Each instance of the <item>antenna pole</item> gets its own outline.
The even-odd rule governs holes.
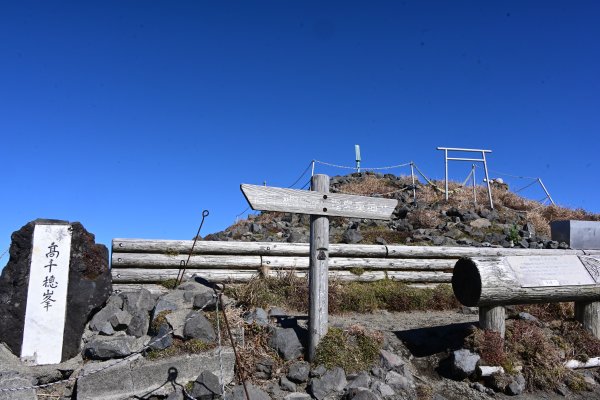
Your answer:
[[[360,147],[357,143],[357,145],[355,145],[355,152],[356,168],[357,172],[360,172],[360,166],[361,158],[360,151]]]

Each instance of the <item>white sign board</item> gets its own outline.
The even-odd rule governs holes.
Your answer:
[[[34,229],[33,242],[27,299],[21,355],[21,360],[35,364],[56,364],[61,362],[64,330],[66,315],[66,308],[72,229],[70,225],[62,224],[51,224],[47,225],[37,224]]]
[[[585,285],[595,285],[595,281],[576,255],[559,255],[557,256],[514,256],[506,257],[507,262],[515,273],[522,287],[572,286]]]
[[[339,216],[352,218],[389,219],[399,200],[334,193],[324,193],[290,189],[242,184],[240,188],[253,210],[273,211],[330,216]]]

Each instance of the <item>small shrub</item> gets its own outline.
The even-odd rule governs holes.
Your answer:
[[[574,317],[574,305],[571,301],[567,303],[543,303],[523,305],[519,305],[515,306],[516,311],[521,312],[521,311],[526,312],[536,317],[540,320],[546,322],[551,322],[557,320],[566,320]]]
[[[560,340],[559,345],[564,348],[567,358],[573,358],[585,362],[591,357],[595,357],[600,356],[600,341],[589,332],[582,327],[577,321],[563,321],[557,328],[557,335]]]
[[[177,283],[177,279],[173,278],[172,279],[168,279],[161,282],[160,284],[164,287],[168,289],[173,289],[175,288]]]
[[[328,332],[321,340],[316,350],[314,365],[323,364],[329,369],[336,367],[342,367],[346,373],[356,372],[369,369],[377,360],[383,341],[383,335],[366,331],[364,328],[354,326],[347,330],[331,327]]]
[[[408,220],[415,229],[422,228],[428,229],[436,227],[441,221],[440,214],[432,210],[426,209],[418,209],[411,211],[408,215]]]
[[[519,234],[519,229],[516,225],[512,225],[509,230],[509,233],[507,237],[507,240],[512,242],[512,243],[516,245],[521,239],[521,238]]]
[[[482,360],[483,365],[496,366],[502,366],[506,369],[508,358],[504,348],[504,339],[500,337],[499,333],[487,330],[474,329],[473,333],[466,338],[466,346],[480,355]]]
[[[152,320],[152,322],[150,326],[150,331],[156,334],[160,328],[163,324],[167,324],[166,315],[170,314],[171,312],[170,310],[166,310],[161,312]]]
[[[523,364],[523,373],[526,379],[529,388],[542,389],[544,390],[557,388],[558,384],[564,380],[568,374],[567,370],[563,365],[560,351],[550,338],[546,335],[541,327],[526,321],[515,320],[507,327],[506,340],[507,348],[507,352],[516,359]]]

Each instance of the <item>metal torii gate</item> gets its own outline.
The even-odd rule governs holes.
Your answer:
[[[328,329],[328,270],[329,248],[329,216],[337,216],[353,218],[382,219],[389,219],[397,204],[398,200],[343,194],[329,193],[329,175],[317,174],[312,177],[310,192],[299,190],[243,184],[241,189],[248,202],[253,210],[287,212],[305,214],[310,214],[310,255],[309,278],[309,339],[307,355],[310,362],[314,360],[317,345]]]

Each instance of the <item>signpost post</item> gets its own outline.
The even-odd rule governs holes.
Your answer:
[[[309,340],[307,356],[309,361],[313,361],[317,345],[322,337],[327,333],[328,325],[328,270],[329,248],[329,216],[339,216],[353,218],[382,219],[389,219],[397,204],[397,200],[333,193],[329,194],[329,175],[317,174],[312,177],[311,185],[312,191],[306,191],[242,184],[241,189],[252,209],[263,211],[273,211],[310,214],[310,256],[309,279]]]

